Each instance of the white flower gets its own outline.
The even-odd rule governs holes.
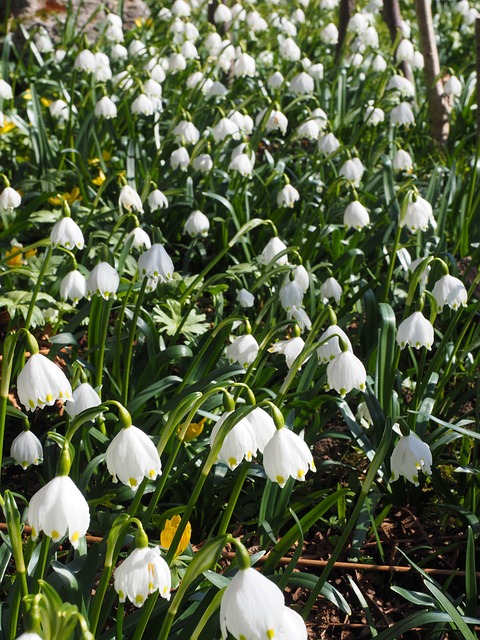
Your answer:
[[[311,141],[315,141],[319,138],[321,130],[319,124],[314,120],[312,119],[307,121],[301,125],[297,129],[297,133],[298,137],[307,139]]]
[[[256,67],[255,59],[247,53],[241,53],[235,61],[233,68],[233,75],[236,77],[245,77],[247,76],[252,77],[255,75]]]
[[[438,309],[441,312],[445,304],[455,310],[461,305],[466,307],[467,301],[467,291],[464,284],[459,279],[448,274],[446,274],[435,283],[432,293],[436,300]]]
[[[366,383],[366,371],[364,366],[360,360],[350,351],[344,351],[335,357],[327,366],[327,382],[329,387],[335,389],[342,397],[355,388],[364,391]]]
[[[88,502],[69,476],[59,476],[54,478],[44,486],[31,498],[27,518],[32,528],[32,539],[36,540],[41,530],[56,543],[68,532],[68,536],[73,547],[78,548],[79,539],[85,535],[90,523],[90,516]]]
[[[249,135],[253,133],[254,124],[253,119],[247,114],[243,114],[238,111],[234,111],[229,115],[229,119],[237,125],[240,132],[245,135]]]
[[[407,39],[402,39],[398,45],[395,54],[396,63],[405,61],[411,63],[414,57],[414,48],[412,43]]]
[[[142,92],[131,104],[131,112],[134,114],[149,116],[153,115],[155,111],[155,105],[152,99]]]
[[[202,173],[206,173],[212,170],[213,166],[213,160],[209,154],[201,154],[195,157],[192,162],[192,165],[194,169]]]
[[[312,325],[311,321],[308,315],[302,307],[292,306],[290,310],[288,311],[287,315],[289,319],[294,319],[299,324],[300,329],[302,333],[305,329],[310,330]]]
[[[16,640],[42,640],[41,635],[40,637],[37,633],[31,632],[26,632],[18,636]]]
[[[301,56],[301,50],[292,38],[286,38],[280,43],[279,50],[280,56],[285,59],[291,61],[296,61],[300,60]]]
[[[150,193],[147,200],[149,206],[151,211],[155,211],[159,209],[168,208],[169,204],[167,199],[163,192],[158,189],[156,189]]]
[[[13,441],[11,445],[10,454],[17,464],[21,465],[25,470],[30,464],[38,465],[43,459],[43,451],[41,441],[29,430],[25,431],[22,431]]]
[[[335,152],[340,146],[340,142],[332,132],[320,137],[318,141],[318,149],[324,156],[328,156]]]
[[[21,202],[21,195],[17,191],[12,188],[8,186],[4,189],[0,195],[0,209],[7,211],[12,211],[20,206]]]
[[[265,410],[260,407],[257,407],[247,415],[246,419],[250,422],[254,430],[257,448],[260,453],[263,453],[266,445],[276,432],[275,424],[272,418]]]
[[[110,62],[108,56],[102,52],[98,52],[93,55],[95,55],[95,62],[96,66],[95,69],[94,74],[96,81],[100,82],[104,82],[112,78],[112,74],[110,66]]]
[[[226,117],[224,117],[213,127],[212,132],[214,140],[218,143],[224,140],[229,137],[238,140],[241,138],[240,128],[239,128],[238,124],[231,119]]]
[[[419,275],[419,282],[424,285],[426,285],[431,269],[430,265],[425,266],[423,268],[421,273]],[[423,257],[421,257],[414,260],[409,264],[408,263],[408,268],[409,272],[413,274],[416,269],[420,263],[426,259]],[[401,256],[401,253],[398,254]],[[410,258],[409,253],[408,256]]]
[[[248,291],[244,288],[243,288],[237,292],[236,300],[242,308],[249,308],[254,306],[255,296]]]
[[[415,87],[411,81],[404,77],[399,75],[393,75],[390,79],[387,85],[387,91],[389,90],[398,91],[402,97],[413,97],[415,94]]]
[[[143,229],[139,227],[135,227],[126,237],[127,242],[131,238],[133,238],[132,247],[136,249],[140,249],[144,248],[147,249],[151,248],[151,242],[150,238],[147,233]]]
[[[278,638],[283,627],[284,615],[284,596],[277,586],[253,568],[239,570],[225,590],[222,597],[220,608],[220,624],[223,638],[227,638],[227,630],[237,640],[265,640]]]
[[[288,125],[288,120],[284,114],[280,111],[272,110],[270,114],[266,123],[265,128],[267,132],[272,131],[279,130],[282,134],[286,133]],[[255,122],[258,127],[261,123],[267,110],[263,109],[257,116]]]
[[[288,340],[283,340],[275,343],[270,347],[269,352],[274,353],[279,353],[284,355],[287,367],[290,369],[298,356],[302,353],[305,343],[301,337],[295,337]]]
[[[69,217],[64,217],[56,223],[52,229],[50,235],[50,240],[53,247],[61,246],[67,249],[72,249],[76,246],[81,251],[84,247],[84,236],[79,226]]]
[[[173,130],[173,134],[177,142],[178,143],[184,145],[191,144],[195,144],[199,141],[200,133],[193,123],[185,120],[182,120],[177,124]]]
[[[174,266],[170,257],[162,245],[158,243],[154,243],[151,248],[141,255],[138,261],[138,268],[141,275],[149,278],[153,278],[162,282],[167,280],[171,280],[174,272]]]
[[[367,210],[359,201],[355,200],[350,203],[345,209],[343,221],[345,226],[348,228],[352,227],[357,230],[360,230],[369,224],[370,222],[369,214]]]
[[[143,42],[137,39],[133,39],[130,43],[128,48],[128,52],[131,57],[141,56],[147,53],[145,45]]]
[[[385,116],[384,111],[380,108],[376,107],[375,108],[373,104],[369,104],[365,111],[365,121],[368,126],[376,126],[380,123],[384,121]]]
[[[181,171],[186,171],[190,161],[190,157],[188,152],[185,147],[180,147],[172,152],[170,158],[170,164],[173,170],[174,169],[180,168]]]
[[[161,555],[158,547],[136,547],[129,556],[114,570],[114,587],[119,595],[119,601],[124,603],[127,598],[137,607],[142,606],[148,596],[158,589],[160,596],[168,600],[170,599],[171,581],[171,575],[169,567]]]
[[[106,119],[114,119],[117,115],[117,108],[115,104],[112,99],[107,96],[104,96],[97,102],[94,109],[94,113],[97,118],[102,117]]]
[[[274,90],[278,89],[282,86],[284,82],[284,78],[282,74],[278,71],[277,71],[272,74],[271,74],[267,80],[267,84],[270,89]]]
[[[113,61],[124,60],[129,57],[128,56],[128,51],[125,46],[122,45],[118,43],[112,47],[111,51],[110,56]]]
[[[424,57],[422,53],[418,51],[414,51],[413,59],[410,62],[412,69],[416,70],[416,69],[420,70],[424,68],[425,64]]]
[[[298,95],[303,95],[312,94],[315,88],[314,81],[309,68],[309,73],[303,72],[297,75],[291,80],[290,84],[290,88],[292,92]]]
[[[93,73],[96,68],[96,64],[95,55],[90,51],[85,49],[78,53],[74,62],[74,69],[77,70],[83,71],[87,73]]]
[[[373,58],[371,65],[373,70],[374,71],[378,73],[383,73],[387,68],[387,64],[385,60],[382,55],[378,54]]]
[[[232,471],[244,460],[251,461],[257,450],[256,436],[252,425],[245,417],[235,424],[226,436],[219,451],[217,461],[223,461]],[[212,430],[210,437],[210,445],[213,446],[220,429],[225,421],[233,412],[225,412],[219,419]]]
[[[38,407],[42,408],[46,405],[52,406],[57,400],[64,401],[71,399],[72,395],[72,390],[70,384],[62,370],[55,364],[45,356],[37,353],[30,357],[18,376],[17,381],[17,391],[20,401],[27,410],[33,411]]]
[[[395,171],[399,172],[402,171],[409,173],[413,170],[413,162],[411,157],[409,153],[401,149],[399,149],[395,154],[392,160],[392,165]]]
[[[52,117],[61,121],[68,120],[70,113],[70,109],[68,104],[62,99],[57,100],[52,102],[49,106],[49,111]],[[76,110],[74,106],[71,112],[75,114]]]
[[[406,102],[401,102],[398,106],[393,107],[390,113],[390,119],[392,124],[407,127],[415,123],[415,118],[410,103]]]
[[[358,404],[357,408],[356,417],[357,419],[362,425],[367,426],[373,422],[368,406],[366,402],[363,401]]]
[[[304,294],[305,294],[309,287],[310,281],[308,272],[303,265],[299,265],[293,268],[293,274],[294,280]]]
[[[356,186],[358,186],[362,178],[365,168],[359,158],[348,159],[340,168],[338,174],[351,182]]]
[[[125,209],[130,212],[133,210],[135,210],[139,212],[143,212],[143,206],[139,195],[136,190],[128,185],[124,185],[121,190],[119,197],[119,207]]]
[[[413,433],[411,433],[407,436],[401,436],[393,451],[390,461],[391,469],[391,481],[397,480],[400,476],[404,476],[408,481],[412,482],[415,486],[419,486],[419,471],[421,471],[426,475],[431,475],[432,455],[429,446]]]
[[[200,211],[196,210],[191,213],[187,219],[184,225],[184,232],[193,237],[201,235],[202,236],[207,236],[210,226],[210,222],[206,215]]]
[[[277,195],[277,205],[280,207],[288,207],[293,208],[295,203],[300,199],[300,195],[297,189],[290,184],[286,184],[279,192]]]
[[[284,310],[289,311],[293,307],[301,307],[302,305],[304,292],[299,285],[295,280],[287,280],[280,289],[279,296],[281,304]]]
[[[88,277],[87,282],[87,296],[100,295],[106,300],[112,297],[114,298],[119,285],[120,278],[118,273],[111,265],[106,262],[100,262],[92,271]]]
[[[284,487],[289,477],[302,481],[305,481],[305,476],[309,469],[316,471],[315,466],[311,452],[303,439],[292,431],[284,427],[277,430],[273,436],[268,442],[265,447],[263,457],[263,463],[267,477],[273,482],[277,482],[282,489]]]
[[[250,156],[246,153],[241,153],[233,157],[227,169],[237,171],[243,176],[248,177],[252,176],[253,170],[253,164]]]
[[[407,318],[399,325],[396,339],[398,344],[402,349],[406,346],[410,346],[418,349],[424,346],[430,351],[434,340],[434,330],[432,325],[429,320],[424,317],[421,311],[415,311],[412,315]]]
[[[12,86],[2,79],[0,79],[0,99],[7,100],[11,100],[13,97]]]
[[[420,229],[424,231],[427,229],[429,224],[431,224],[433,228],[436,228],[436,222],[433,215],[432,207],[429,202],[420,196],[417,196],[415,200],[408,203],[405,214],[398,222],[401,227],[406,226],[411,232],[415,232]]]
[[[121,429],[107,447],[105,459],[109,473],[113,476],[113,482],[121,481],[135,492],[144,477],[153,480],[161,473],[161,461],[156,447],[148,435],[138,428],[132,425]]]
[[[85,382],[76,387],[72,395],[72,401],[65,404],[65,410],[72,420],[83,411],[101,405],[101,398],[95,390],[89,383]]]
[[[444,86],[444,93],[449,96],[460,97],[462,92],[462,84],[456,76],[452,75],[445,81]]]
[[[81,299],[85,297],[87,293],[87,279],[77,270],[73,270],[66,275],[62,280],[60,286],[60,292],[62,299],[72,301],[75,305]]]
[[[226,356],[231,363],[238,362],[242,367],[246,368],[254,362],[258,354],[259,346],[255,338],[250,334],[246,334],[236,338],[226,349]]]
[[[278,640],[308,640],[308,632],[303,618],[295,611],[285,606],[284,612],[283,627]]]
[[[171,7],[171,13],[176,16],[181,17],[189,17],[191,14],[191,7],[189,3],[185,0],[175,0]]]
[[[329,45],[334,45],[338,43],[338,39],[339,35],[338,29],[334,23],[329,23],[321,30],[320,34],[320,38],[323,43]]]
[[[267,264],[271,263],[278,254],[286,249],[287,247],[277,236],[271,238],[263,250],[258,260],[263,264]],[[286,254],[275,260],[275,265],[284,265],[288,263],[288,258]]]
[[[323,363],[328,363],[336,357],[342,352],[338,337],[341,338],[347,347],[347,350],[352,351],[352,345],[346,333],[337,325],[330,325],[322,334],[319,339],[319,343],[327,340],[317,348],[317,353],[319,361]]]
[[[339,303],[342,295],[342,287],[334,277],[328,277],[325,281],[320,288],[320,293],[324,299],[324,303],[328,301],[328,299],[333,298],[337,304]]]

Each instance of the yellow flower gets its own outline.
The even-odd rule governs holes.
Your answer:
[[[56,206],[61,206],[64,200],[70,205],[78,200],[82,200],[82,196],[80,194],[80,188],[76,186],[72,188],[71,192],[67,192],[63,193],[59,196],[49,198],[48,202]]]
[[[32,98],[31,92],[30,89],[28,89],[24,92],[23,97],[23,99],[26,100],[31,100]]]
[[[22,244],[18,243],[19,244],[12,244],[10,250],[6,250],[5,255],[7,265],[13,267],[20,266],[26,263],[26,259],[36,254],[37,250],[33,249],[28,250],[24,253]]]
[[[54,102],[50,99],[43,97],[40,100],[42,104],[46,107],[49,107],[52,102]]]
[[[190,423],[185,433],[183,438],[185,442],[189,442],[197,437],[202,433],[204,426],[206,418],[205,417],[197,423]],[[178,427],[178,434],[185,428],[185,423],[184,423]]]
[[[181,520],[181,515],[174,515],[171,519],[167,519],[163,530],[160,535],[160,543],[163,547],[168,549],[170,547]],[[187,547],[190,541],[191,535],[191,524],[188,522],[183,532],[179,543],[175,553],[174,558],[180,555]]]
[[[111,154],[107,150],[103,150],[102,153],[102,158],[105,162],[109,162],[111,159]],[[87,160],[88,164],[92,166],[98,165],[100,162],[100,158],[98,157],[94,157]]]
[[[2,134],[6,134],[12,131],[16,126],[12,121],[7,121],[5,118],[5,121],[4,126],[0,128],[0,135]]]
[[[92,183],[97,186],[100,186],[105,182],[106,178],[105,174],[104,173],[101,169],[99,169],[99,173],[97,177],[93,179],[92,178]]]
[[[134,21],[135,25],[139,28],[142,28],[142,26],[152,27],[153,21],[151,18],[146,19],[146,20],[140,17],[137,17]]]

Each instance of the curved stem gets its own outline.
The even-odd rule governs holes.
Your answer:
[[[387,276],[385,280],[385,286],[384,290],[382,294],[382,302],[388,302],[388,294],[392,278],[395,265],[397,252],[401,234],[402,228],[398,223],[395,235],[392,249],[390,253],[390,261],[388,269]]]
[[[122,402],[126,405],[128,401],[128,396],[131,364],[133,352],[133,347],[137,323],[139,317],[147,283],[147,278],[143,278],[135,305],[135,310],[132,318],[131,325],[127,347],[127,351],[124,366],[124,374],[122,388]]]
[[[227,506],[223,514],[217,534],[218,535],[225,534],[227,530],[239,497],[248,474],[251,465],[244,461],[240,468],[236,478],[233,489],[228,499]]]
[[[46,272],[52,253],[52,247],[48,246],[46,250],[44,260],[41,268],[39,274],[35,287],[33,291],[26,318],[24,328],[29,329],[35,307],[36,300],[42,283],[43,278]]]
[[[96,385],[100,388],[102,384],[103,374],[103,369],[108,329],[111,308],[113,304],[113,300],[108,300],[104,306],[103,310],[99,336],[99,348],[97,360],[96,377]],[[99,394],[101,394],[101,389],[99,389]]]

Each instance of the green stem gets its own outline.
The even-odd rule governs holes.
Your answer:
[[[218,536],[226,533],[236,505],[249,471],[251,465],[244,462],[241,466],[237,475],[233,489],[228,500],[227,506],[223,514],[218,531]]]
[[[113,567],[105,565],[102,574],[99,585],[96,590],[90,617],[90,630],[95,637],[102,606],[110,579],[113,572]]]
[[[35,581],[34,589],[34,593],[39,593],[40,587],[40,582],[44,577],[45,571],[47,564],[48,555],[50,543],[51,538],[47,535],[44,534],[41,544],[39,557],[37,563],[34,575]]]
[[[1,471],[3,459],[3,449],[5,429],[6,415],[7,406],[8,402],[8,398],[2,395],[0,398],[0,475]],[[0,476],[0,485],[1,483],[1,474]]]
[[[133,347],[136,331],[137,322],[139,317],[144,297],[147,282],[147,278],[143,278],[140,290],[138,294],[135,306],[135,309],[131,323],[131,327],[127,346],[127,350],[124,367],[124,376],[122,388],[122,401],[125,406],[128,402],[130,373],[132,356],[133,354]]]
[[[99,387],[99,394],[101,395],[101,388],[103,376],[103,369],[105,354],[110,312],[114,301],[109,299],[103,307],[102,319],[99,336],[99,350],[97,355],[96,382],[97,387]]]
[[[148,478],[144,477],[139,486],[132,501],[128,510],[128,514],[133,517],[135,517],[137,511],[144,493],[146,487],[148,483]]]
[[[124,608],[124,603],[120,603],[119,602],[117,611],[116,628],[116,640],[122,640],[123,638],[123,630]]]
[[[387,276],[385,280],[385,288],[382,297],[381,302],[388,302],[388,294],[395,266],[397,252],[401,234],[402,228],[398,223],[395,235],[392,249],[390,253],[390,261],[388,269]]]
[[[144,631],[153,612],[156,603],[159,596],[158,590],[149,596],[143,608],[142,616],[140,620],[137,624],[135,630],[132,640],[142,640],[143,638]]]
[[[347,543],[349,537],[356,524],[364,502],[367,497],[374,482],[378,471],[388,452],[392,435],[390,420],[386,420],[384,434],[369,468],[358,499],[351,515],[325,567],[317,581],[303,610],[302,615],[306,620],[331,572],[334,565]]]
[[[29,306],[27,316],[25,322],[24,328],[28,330],[30,326],[31,321],[35,307],[37,297],[41,287],[42,281],[45,275],[52,253],[52,247],[48,246],[46,250],[44,260],[41,268],[39,274],[35,287],[33,291],[31,300]]]

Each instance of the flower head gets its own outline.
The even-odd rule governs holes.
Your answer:
[[[366,383],[366,371],[362,362],[350,351],[344,351],[331,360],[327,367],[327,380],[329,387],[334,389],[343,397],[354,388],[364,391]]]
[[[357,230],[361,230],[370,223],[370,218],[367,209],[358,201],[354,199],[346,208],[344,214],[344,223],[347,229],[351,227]]]
[[[347,348],[347,350],[352,351],[351,343],[345,332],[337,325],[330,325],[322,334],[318,340],[322,343],[317,350],[318,360],[323,363],[328,363],[340,354],[342,350],[340,346],[338,336],[342,339]]]
[[[244,458],[248,461],[251,461],[257,450],[257,445],[254,430],[251,424],[245,417],[235,424],[223,440],[222,446],[218,454],[218,460],[224,462],[232,471],[241,463]],[[216,423],[210,435],[210,445],[213,445],[222,425],[232,412],[225,412]]]
[[[247,289],[241,288],[237,293],[236,299],[242,308],[249,308],[253,306],[255,301],[254,295],[250,293]]]
[[[67,249],[72,249],[75,247],[81,250],[84,248],[84,236],[79,226],[69,217],[62,217],[53,227],[50,234],[50,240],[53,247],[61,246]]]
[[[72,395],[72,402],[67,402],[65,406],[65,410],[72,420],[84,410],[98,406],[101,404],[101,398],[95,390],[89,383],[85,382],[76,387]]]
[[[443,310],[444,304],[455,310],[460,306],[466,306],[468,295],[464,284],[457,278],[448,274],[446,274],[435,283],[432,293],[436,300],[439,312]]]
[[[120,280],[118,272],[109,264],[106,262],[100,262],[92,271],[88,277],[87,282],[87,296],[99,295],[107,300],[113,297],[114,298],[119,285]]]
[[[401,227],[406,226],[411,232],[415,232],[420,229],[424,231],[427,229],[429,224],[434,228],[436,227],[436,222],[433,216],[432,207],[429,202],[420,196],[417,196],[416,199],[408,203],[405,214],[398,222]]]
[[[122,208],[122,207],[129,211],[135,210],[139,212],[143,212],[143,208],[141,200],[139,194],[133,188],[128,185],[124,185],[121,190],[119,197],[119,207]]]
[[[250,334],[246,334],[238,337],[226,348],[226,355],[231,363],[238,362],[242,367],[246,368],[254,362],[258,354],[259,346],[255,338]]]
[[[295,337],[287,340],[282,340],[275,343],[270,347],[269,351],[273,353],[279,353],[284,355],[287,366],[290,369],[296,359],[301,353],[305,345],[304,340],[300,337]]]
[[[144,477],[153,480],[161,473],[161,462],[157,449],[149,436],[140,429],[132,425],[121,429],[119,433],[113,438],[106,450],[106,461],[108,470],[113,477],[114,482],[120,481],[135,491]]]
[[[60,286],[60,292],[62,299],[72,301],[74,305],[87,294],[87,279],[77,270],[73,270],[66,275],[62,280]]]
[[[43,450],[40,440],[29,430],[25,431],[22,431],[12,442],[10,453],[15,462],[20,465],[25,469],[31,464],[38,465],[43,459]]]
[[[148,596],[158,589],[160,596],[168,600],[170,599],[171,581],[171,575],[168,565],[161,556],[159,547],[136,547],[132,552],[114,572],[114,587],[118,594],[120,602],[124,602],[127,598],[137,607],[142,606]]]
[[[302,438],[286,427],[277,430],[273,436],[266,444],[263,455],[263,463],[267,477],[274,482],[277,482],[283,489],[289,477],[302,481],[305,481],[305,476],[309,469],[315,471],[315,466],[312,455],[308,447]]]
[[[170,257],[162,245],[158,243],[155,243],[146,251],[141,255],[138,261],[138,268],[141,275],[148,278],[152,278],[158,281],[163,282],[171,280],[174,272],[174,266]]]
[[[411,433],[407,436],[401,436],[393,451],[390,462],[391,466],[391,481],[397,480],[400,476],[404,476],[407,480],[418,486],[419,482],[418,474],[420,470],[427,475],[431,474],[432,455],[429,446],[420,439],[416,434]]]
[[[0,195],[0,209],[10,212],[19,207],[21,203],[21,196],[16,190],[7,185]]]
[[[308,640],[308,632],[303,618],[295,611],[286,606],[284,609],[283,623],[283,627],[278,640]]]
[[[396,340],[398,344],[402,349],[406,346],[410,346],[418,349],[424,346],[430,351],[434,340],[434,330],[432,325],[429,320],[424,317],[421,311],[415,311],[412,315],[405,319],[398,327]]]
[[[207,236],[210,226],[210,222],[206,215],[202,211],[196,210],[191,213],[187,219],[184,226],[184,232],[188,234],[190,237],[201,236]]]
[[[246,418],[250,423],[254,430],[257,448],[260,453],[263,453],[266,445],[276,432],[275,424],[272,418],[265,410],[260,407],[257,407],[248,414]]]
[[[169,549],[181,521],[181,515],[175,515],[170,519],[166,519],[164,527],[160,534],[160,543],[162,547]],[[191,536],[191,525],[189,521],[184,530],[174,555],[176,557],[182,554],[189,544]]]
[[[38,407],[42,408],[46,405],[51,406],[58,400],[63,402],[72,398],[72,390],[70,384],[62,370],[44,355],[38,353],[32,355],[27,362],[18,376],[17,381],[17,391],[20,401],[28,411],[33,411]]]

